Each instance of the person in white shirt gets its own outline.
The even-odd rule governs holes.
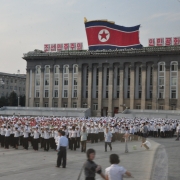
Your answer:
[[[77,142],[76,146],[77,144],[76,148],[80,148],[80,131],[78,126],[76,126],[77,140],[76,140]]]
[[[141,148],[143,145],[148,151],[150,149],[151,145],[151,143],[145,139],[142,140]]]
[[[44,151],[49,151],[49,144],[50,132],[48,127],[46,127],[44,133]]]
[[[14,145],[15,149],[18,149],[19,141],[19,134],[20,136],[18,128],[16,126],[14,133]]]
[[[106,132],[104,133],[105,145],[105,152],[107,152],[107,144],[110,148],[111,151],[112,149],[111,143],[112,137],[112,135],[108,128],[106,128]]]
[[[36,127],[33,134],[34,134],[33,139],[33,149],[36,151],[38,151],[39,147],[38,149],[39,137],[40,133],[39,132],[38,127]]]
[[[125,153],[128,153],[128,144],[127,143],[130,135],[129,132],[128,127],[126,127],[125,133],[123,137],[124,137],[125,141]]]
[[[5,125],[2,125],[1,132],[1,147],[4,147],[5,137]]]
[[[110,160],[111,166],[105,169],[105,176],[106,180],[123,180],[123,176],[125,176],[132,177],[130,172],[128,171],[123,167],[118,165],[120,163],[119,156],[116,154],[111,154],[110,156]]]
[[[81,152],[86,152],[86,145],[87,137],[88,135],[86,131],[86,127],[84,126],[83,125],[83,129],[80,133],[81,137]]]
[[[9,149],[9,141],[11,130],[9,125],[5,130],[5,149]]]
[[[28,150],[28,144],[29,132],[27,127],[24,127],[23,134],[23,145],[24,149]]]
[[[178,126],[177,124],[176,130],[177,136],[176,141],[179,141],[180,128],[180,123]]]
[[[71,145],[71,150],[77,151],[76,150],[77,140],[77,131],[76,131],[74,126],[73,125],[71,132],[70,131]]]

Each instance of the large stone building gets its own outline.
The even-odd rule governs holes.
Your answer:
[[[10,93],[14,91],[18,96],[25,95],[26,78],[26,75],[24,74],[13,74],[0,72],[0,97],[2,96],[6,96],[10,95]]]
[[[92,116],[111,116],[118,112],[122,112],[125,108],[136,109],[159,109],[163,110],[180,109],[180,46],[172,46],[170,47],[150,47],[136,50],[132,49],[128,50],[102,51],[77,51],[46,53],[38,50],[24,54],[24,58],[27,62],[26,100],[26,106],[33,107],[69,107],[78,108],[82,107],[91,109]]]

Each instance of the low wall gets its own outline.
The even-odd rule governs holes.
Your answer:
[[[75,117],[86,117],[91,116],[91,112],[89,108],[50,108],[36,107],[38,108],[32,107],[4,107],[0,108],[0,115],[6,116],[10,116],[14,114],[16,115],[27,116],[58,116]]]

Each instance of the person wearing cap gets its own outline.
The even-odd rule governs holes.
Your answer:
[[[49,151],[49,142],[50,136],[50,132],[48,127],[45,127],[44,136],[44,151]]]
[[[33,149],[36,151],[38,151],[39,147],[39,143],[38,145],[39,141],[39,137],[40,133],[39,132],[38,127],[35,127],[33,134]]]
[[[73,125],[71,132],[70,131],[71,145],[71,150],[77,151],[76,150],[77,140],[77,131],[76,131],[74,126]]]
[[[81,132],[80,131],[81,139],[81,152],[86,152],[86,144],[88,135],[86,131],[86,127],[84,125]]]
[[[28,128],[26,127],[24,127],[23,134],[23,145],[24,149],[28,150],[28,145],[29,147],[28,143],[28,139],[29,135]]]
[[[20,133],[18,129],[18,127],[16,127],[14,133],[14,148],[17,149],[18,149],[19,141],[19,137]]]
[[[130,135],[129,132],[129,130],[127,126],[125,132],[125,133],[123,137],[124,137],[125,141],[125,153],[126,153],[130,152],[128,150],[128,143],[127,143]]]
[[[1,130],[1,147],[4,147],[5,137],[5,127],[7,126],[3,125],[2,126],[0,130]]]
[[[110,148],[111,151],[112,149],[111,143],[112,139],[112,135],[108,128],[106,128],[106,130],[104,134],[105,146],[105,152],[107,152],[107,144]]]
[[[5,140],[4,138],[5,142],[5,149],[9,149],[9,141],[11,130],[9,125],[5,130]]]

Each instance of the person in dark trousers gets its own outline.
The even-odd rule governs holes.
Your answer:
[[[105,145],[105,152],[107,152],[107,144],[110,148],[111,151],[112,149],[111,143],[112,139],[112,135],[108,128],[106,128],[106,132],[104,133]]]
[[[86,147],[87,137],[88,135],[86,131],[86,127],[84,126],[82,131],[80,132],[81,138],[81,152],[86,152]]]
[[[70,131],[71,145],[71,150],[72,150],[76,151],[77,141],[77,131],[76,131],[74,126],[73,125],[71,132]]]
[[[87,161],[85,162],[84,166],[85,180],[95,180],[95,177],[96,173],[100,175],[104,180],[105,178],[105,177],[103,173],[102,172],[101,166],[98,165],[93,161],[95,157],[95,150],[93,149],[88,149],[86,153],[87,157]]]
[[[65,168],[66,168],[66,159],[67,155],[68,141],[67,137],[65,136],[65,132],[63,131],[59,131],[59,136],[60,136],[58,145],[57,150],[58,152],[59,150],[58,154],[57,165],[56,167],[60,167],[62,163],[62,167]]]

